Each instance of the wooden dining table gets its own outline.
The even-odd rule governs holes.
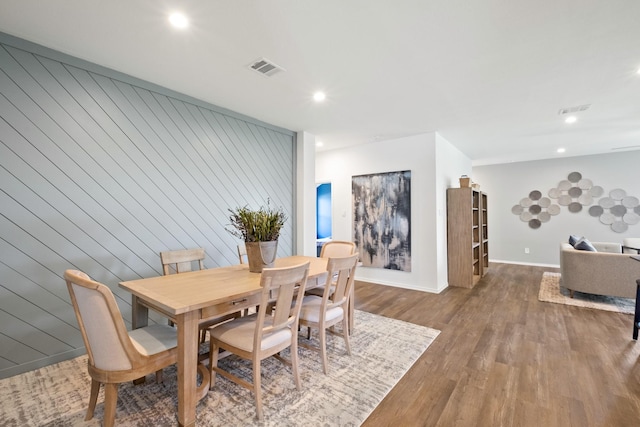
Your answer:
[[[121,282],[120,287],[129,291],[132,295],[132,319],[133,329],[148,325],[148,312],[150,308],[174,319],[177,327],[178,351],[177,369],[178,393],[178,421],[180,426],[195,426],[196,416],[196,406],[199,399],[198,390],[208,389],[208,376],[203,379],[203,384],[198,388],[197,384],[199,337],[199,325],[210,319],[233,313],[258,305],[261,297],[260,274],[249,272],[247,264],[229,266]],[[326,273],[327,259],[304,256],[290,256],[275,260],[275,267],[288,267],[310,262],[307,288],[315,286],[319,277]]]

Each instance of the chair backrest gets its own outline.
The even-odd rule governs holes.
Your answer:
[[[343,257],[333,257],[328,259],[327,266],[327,276],[335,278],[330,287],[326,285],[323,295],[323,300],[322,304],[329,308],[345,304],[348,299],[354,284],[355,276],[355,271],[357,266],[359,253],[356,253],[352,255]]]
[[[245,260],[246,258],[248,263],[246,245],[244,243],[237,245],[237,250],[240,264],[245,264]]]
[[[190,249],[160,252],[160,256],[163,269],[163,274],[167,275],[171,273],[171,266],[176,273],[178,273],[193,271],[192,264],[196,261],[200,270],[204,269],[203,261],[205,257],[205,252],[204,248],[196,248],[194,249]]]
[[[258,349],[263,336],[288,327],[293,331],[297,331],[297,325],[307,280],[310,262],[307,262],[296,266],[281,268],[263,268],[261,276],[262,297],[258,312],[257,327],[254,339],[254,348]],[[271,323],[265,325],[266,312],[274,295],[276,299],[275,306],[270,317]]]
[[[325,243],[322,247],[320,255],[321,258],[344,257],[354,254],[356,249],[355,243],[347,241],[332,241]]]
[[[85,273],[75,270],[66,270],[64,276],[89,358],[89,364],[99,369],[107,371],[118,371],[129,370],[138,366],[140,355],[132,344],[128,334],[120,311],[111,290],[106,286],[89,278]]]

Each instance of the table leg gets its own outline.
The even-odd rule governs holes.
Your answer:
[[[135,329],[147,326],[148,324],[148,308],[140,303],[138,297],[132,294],[132,329]],[[146,380],[144,376],[133,381],[133,385],[139,385],[145,383]]]
[[[637,286],[635,306],[634,324],[633,331],[633,339],[637,341],[640,327],[640,279],[636,280]]]
[[[198,354],[199,331],[198,322],[198,310],[178,315],[176,319],[178,331],[178,360],[177,364],[178,372],[178,418],[179,426],[184,427],[190,427],[195,426],[197,397],[196,389]]]
[[[148,308],[140,303],[138,297],[132,294],[132,329],[136,329],[142,327],[148,326]]]

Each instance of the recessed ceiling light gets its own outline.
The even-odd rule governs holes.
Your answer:
[[[183,14],[178,12],[176,12],[169,15],[169,22],[175,27],[181,29],[187,28],[189,24],[188,18]]]
[[[557,153],[564,153],[566,151],[565,148],[558,148],[557,151]]]
[[[640,76],[640,67],[637,71],[637,75],[638,73]]]
[[[321,102],[325,100],[326,98],[326,96],[324,92],[320,91],[316,92],[315,92],[313,96],[314,101],[319,102]]]
[[[316,141],[316,147],[321,147],[323,146],[323,142],[321,141]]]
[[[575,123],[577,121],[577,117],[575,116],[570,116],[565,119],[566,124],[567,123]]]

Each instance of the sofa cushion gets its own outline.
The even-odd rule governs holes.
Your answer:
[[[583,237],[575,243],[574,248],[578,250],[582,250],[586,251],[597,252],[597,251],[594,246],[593,246],[589,240]]]
[[[622,246],[620,243],[606,242],[591,242],[591,243],[597,251],[597,252],[602,253],[602,252],[619,254],[623,253],[622,250]]]
[[[576,235],[570,235],[569,238],[568,243],[572,245],[571,246],[575,247],[575,245],[580,239],[581,238]]]

